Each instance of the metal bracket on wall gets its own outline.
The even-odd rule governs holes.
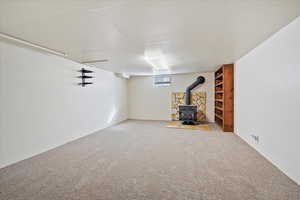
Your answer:
[[[82,82],[78,84],[81,85],[83,87],[85,87],[85,85],[92,84],[94,83],[90,82],[86,82],[86,78],[87,79],[93,78],[93,76],[88,76],[85,74],[89,73],[93,73],[93,71],[84,69],[83,67],[81,70],[78,71],[81,72],[81,76],[78,76],[78,78],[81,78]]]

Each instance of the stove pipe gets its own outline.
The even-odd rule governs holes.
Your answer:
[[[203,76],[199,76],[195,82],[193,83],[188,87],[187,86],[186,93],[186,97],[185,99],[186,105],[190,105],[191,103],[191,90],[192,90],[198,86],[199,84],[203,84],[205,82],[205,78]]]

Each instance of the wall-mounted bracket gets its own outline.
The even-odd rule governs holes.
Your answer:
[[[81,70],[78,71],[81,72],[81,76],[78,76],[78,78],[81,78],[82,82],[78,84],[81,85],[83,87],[85,87],[85,85],[94,84],[91,82],[86,82],[86,78],[87,79],[93,78],[93,76],[87,76],[86,73],[93,73],[93,71],[84,69],[83,67]]]

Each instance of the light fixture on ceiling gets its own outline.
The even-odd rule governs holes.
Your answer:
[[[168,66],[164,55],[163,54],[161,49],[157,48],[155,49],[146,50],[144,53],[144,57],[147,63],[151,65],[154,69],[155,70],[165,70],[169,69],[169,66]]]

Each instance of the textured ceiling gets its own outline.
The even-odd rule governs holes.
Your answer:
[[[95,64],[97,67],[116,72],[121,72],[138,75],[152,74],[152,68],[143,58],[145,49],[161,48],[170,67],[170,73],[179,73],[213,71],[220,64],[233,62],[244,55],[281,28],[289,23],[300,14],[300,0],[294,0],[152,0],[29,0],[0,0],[0,31],[41,45],[67,53],[69,58],[80,62],[94,60],[108,59],[108,62]]]

